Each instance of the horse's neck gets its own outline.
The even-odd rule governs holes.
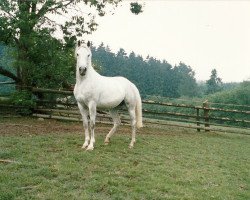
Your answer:
[[[83,82],[87,81],[92,80],[96,77],[100,76],[101,75],[97,73],[92,66],[91,64],[88,68],[85,76],[82,76],[78,74],[76,76],[76,81],[79,86],[82,82]]]

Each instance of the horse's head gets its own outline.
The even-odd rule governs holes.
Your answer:
[[[79,75],[84,76],[86,73],[89,67],[90,65],[91,67],[91,58],[92,56],[90,48],[91,44],[88,40],[87,44],[81,41],[78,41],[77,44],[76,51],[75,49],[75,54],[77,62],[76,67],[77,67],[76,70]]]

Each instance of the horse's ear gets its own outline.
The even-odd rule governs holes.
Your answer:
[[[89,47],[91,46],[91,42],[89,40],[87,43],[88,48]]]
[[[78,45],[79,48],[81,45],[81,41],[79,39],[77,43]]]

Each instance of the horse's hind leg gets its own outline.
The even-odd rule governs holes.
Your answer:
[[[114,134],[121,122],[120,119],[119,115],[117,110],[112,110],[111,109],[110,114],[113,120],[114,124],[113,128],[110,130],[110,132],[106,135],[105,142],[104,140],[105,145],[109,144],[111,136]]]
[[[136,118],[135,111],[135,107],[128,107],[128,109],[131,121],[132,133],[132,137],[131,142],[129,146],[129,148],[133,148],[134,144],[136,140],[135,138],[136,132]]]

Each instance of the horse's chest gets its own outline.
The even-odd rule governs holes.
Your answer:
[[[83,88],[75,88],[74,93],[75,98],[77,102],[83,103],[87,105],[90,100],[94,98],[93,96],[93,92],[89,89],[87,88],[81,89]]]

